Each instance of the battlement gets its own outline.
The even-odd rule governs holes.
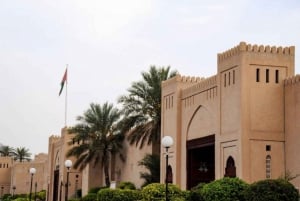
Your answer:
[[[287,47],[283,47],[279,46],[279,47],[274,46],[270,47],[268,44],[267,46],[259,45],[253,44],[255,45],[247,44],[244,42],[240,42],[240,44],[222,53],[219,53],[218,56],[218,62],[220,62],[229,58],[233,56],[237,55],[242,52],[252,52],[263,53],[291,55],[294,56],[295,54],[295,47],[293,46]]]
[[[284,80],[284,85],[287,86],[295,84],[300,82],[300,76],[298,73],[297,75],[287,78]]]
[[[49,138],[50,143],[56,142],[57,141],[61,139],[61,137],[57,135],[51,135]]]
[[[188,76],[182,76],[179,74],[177,74],[177,75],[169,79],[162,82],[162,86],[168,85],[168,84],[176,82],[184,83],[189,84],[189,83],[191,84],[198,83],[204,79],[206,78],[200,77],[196,77],[192,76],[194,77]]]
[[[198,83],[188,88],[183,90],[182,93],[182,97],[184,98],[190,96],[191,94],[192,93],[204,91],[216,86],[217,84],[217,75],[215,75],[208,78],[204,79],[203,79]]]

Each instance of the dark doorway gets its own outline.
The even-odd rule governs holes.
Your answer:
[[[59,184],[59,170],[55,170],[54,172],[54,176],[53,189],[53,201],[58,201],[58,196],[59,188],[58,190]]]
[[[236,171],[235,162],[233,158],[233,157],[230,156],[230,158],[229,156],[226,163],[225,174],[224,176],[227,177],[236,177]]]
[[[194,140],[192,140],[187,142],[187,188],[190,189],[200,183],[207,183],[212,181],[215,180],[215,139],[214,135],[213,135],[205,137]]]

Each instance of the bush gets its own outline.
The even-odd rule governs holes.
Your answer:
[[[118,186],[119,189],[126,189],[135,190],[136,189],[135,185],[131,182],[120,182]]]
[[[81,201],[81,199],[79,198],[69,198],[68,201]]]
[[[43,190],[39,192],[38,191],[36,195],[38,200],[45,201],[46,199],[46,190]]]
[[[268,179],[269,180],[264,180],[256,182],[250,185],[249,189],[247,190],[245,195],[247,201],[298,201],[298,192],[292,184],[287,181],[282,179],[278,179],[274,180]]]
[[[94,187],[90,189],[89,188],[88,194],[91,193],[98,193],[98,191],[104,188],[108,188],[106,187]]]
[[[187,201],[204,201],[204,200],[201,194],[201,191],[203,187],[206,183],[199,183],[197,186],[193,187],[187,195],[186,198]]]
[[[99,191],[97,195],[98,199],[98,200],[105,201],[134,201],[139,200],[141,199],[141,195],[139,191],[137,190],[132,190],[124,189],[126,190],[118,189],[112,189],[106,188],[108,189],[103,189]]]
[[[220,179],[204,185],[202,189],[201,190],[201,194],[204,200],[207,201],[236,201],[236,200],[240,201],[244,201],[245,199],[244,194],[247,189],[249,185],[247,184],[243,181],[238,178],[230,178],[227,177]]]
[[[19,198],[14,199],[14,201],[28,201],[28,198],[21,197],[17,197]]]
[[[96,201],[97,199],[97,193],[89,193],[83,197],[82,200],[83,201]]]
[[[155,183],[153,183],[146,186],[142,189],[142,195],[143,201],[154,201],[152,200],[159,201],[165,201],[165,192],[166,188],[165,184]],[[185,200],[184,197],[184,195],[180,189],[176,186],[172,184],[169,184],[168,187],[168,194],[171,201],[176,201]]]

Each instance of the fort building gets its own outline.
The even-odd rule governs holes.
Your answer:
[[[263,179],[273,179],[283,176],[287,173],[294,175],[300,174],[300,163],[297,159],[297,155],[300,151],[300,75],[295,75],[295,47],[274,47],[259,45],[253,45],[241,42],[237,46],[217,55],[217,74],[207,78],[183,76],[179,74],[172,78],[162,83],[162,122],[161,129],[162,137],[168,135],[174,138],[174,144],[170,149],[171,155],[168,170],[171,176],[171,181],[183,189],[189,189],[201,182],[209,182],[226,176],[231,177],[238,177],[250,183]],[[47,201],[60,201],[64,199],[66,191],[67,169],[63,163],[68,159],[74,163],[76,159],[65,157],[68,150],[80,142],[73,142],[74,134],[68,133],[68,128],[64,127],[58,136],[53,135],[49,137],[48,154],[37,155],[33,161],[19,163],[8,157],[0,157],[0,179],[1,195],[8,193],[28,193],[30,182],[29,168],[33,167],[37,169],[32,182],[37,183],[37,191],[47,190]],[[147,146],[142,149],[130,145],[124,140],[123,160],[117,155],[111,155],[111,162],[109,168],[109,173],[112,184],[117,184],[122,181],[131,181],[139,188],[143,183],[139,173],[147,170],[137,164],[147,153],[152,153],[152,146]],[[77,190],[81,190],[82,195],[86,195],[91,188],[105,185],[102,165],[96,166],[89,164],[82,171],[71,167],[69,174],[68,198],[74,198],[78,196]],[[161,153],[161,182],[165,182],[165,157],[163,147]],[[300,186],[300,176],[291,181],[298,189]]]
[[[242,42],[235,47],[217,55],[217,74],[207,78],[189,77],[178,75],[162,83],[162,137],[166,135],[172,136],[175,142],[171,149],[173,156],[170,160],[170,170],[173,176],[173,183],[177,184],[184,189],[189,189],[201,182],[207,182],[227,176],[232,177],[238,177],[250,183],[263,179],[277,178],[289,172],[295,175],[300,173],[300,164],[297,160],[297,155],[300,151],[300,77],[294,73],[295,69],[294,63],[295,47],[276,47],[252,45]],[[161,182],[165,177],[165,164],[161,162]],[[296,187],[300,187],[300,177],[291,181]],[[164,157],[162,152],[161,158],[163,162]]]

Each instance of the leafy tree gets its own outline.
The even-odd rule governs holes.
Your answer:
[[[12,147],[6,146],[1,146],[0,149],[0,155],[3,156],[14,156],[14,149]]]
[[[120,113],[118,109],[114,108],[113,104],[108,104],[107,102],[102,105],[91,103],[89,109],[85,111],[83,115],[77,117],[78,122],[74,127],[70,128],[70,132],[76,134],[73,140],[79,142],[78,144],[73,146],[67,153],[67,157],[74,156],[78,159],[74,163],[75,168],[79,167],[81,171],[86,165],[90,163],[95,165],[102,164],[104,172],[106,186],[110,186],[109,169],[109,163],[111,159],[111,155],[118,153],[122,147],[123,138],[118,127],[118,122],[120,117]]]
[[[158,183],[160,180],[160,156],[156,154],[146,154],[144,158],[140,161],[138,163],[139,166],[143,166],[149,171],[147,172],[140,172],[140,177],[145,180],[145,181],[142,186],[145,186],[152,183]]]
[[[16,161],[23,162],[24,160],[29,161],[31,160],[31,156],[32,154],[28,151],[30,150],[24,147],[19,147],[15,149],[14,154],[14,160]]]
[[[162,67],[158,68],[154,66],[150,66],[149,72],[142,72],[142,80],[137,82],[133,82],[132,85],[128,90],[129,94],[121,96],[118,101],[123,104],[122,112],[124,116],[122,122],[122,126],[124,133],[128,131],[128,139],[131,145],[134,144],[142,148],[145,144],[160,145],[161,127],[161,82],[170,78],[176,75],[176,71],[170,72],[170,67]],[[158,146],[158,152],[160,151]]]

